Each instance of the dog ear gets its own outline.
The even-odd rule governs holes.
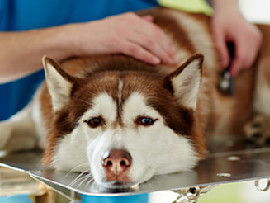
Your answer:
[[[73,78],[65,72],[64,71],[58,64],[51,59],[45,56],[42,60],[45,71],[45,77],[49,93],[50,94],[53,108],[54,111],[58,111],[62,109],[69,101],[72,91],[74,83],[74,78]]]
[[[201,80],[202,76],[202,69],[203,55],[199,54],[196,54],[191,57],[177,69],[177,70],[165,77],[163,85],[177,98],[180,104],[188,108],[190,108],[194,110],[196,109],[197,98],[199,90]]]

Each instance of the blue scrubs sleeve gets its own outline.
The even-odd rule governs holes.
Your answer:
[[[129,11],[135,11],[152,7],[158,6],[157,0],[85,0],[25,0],[0,0],[0,31],[12,31],[27,30],[67,24],[67,23],[82,22],[101,19],[107,16],[115,15]],[[24,78],[11,82],[3,84],[0,84],[0,120],[5,120],[18,111],[24,108],[29,102],[38,86],[44,79],[44,73],[42,69],[41,70]],[[144,194],[140,195],[119,197],[104,197],[82,196],[82,202],[84,203],[88,202],[119,203],[127,202],[132,203],[148,202],[148,194]]]

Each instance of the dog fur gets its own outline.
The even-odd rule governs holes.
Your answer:
[[[37,147],[45,148],[43,161],[47,165],[60,170],[87,172],[91,172],[96,182],[107,187],[112,187],[112,182],[102,164],[102,156],[110,149],[126,149],[132,158],[132,162],[123,178],[115,181],[125,182],[125,186],[146,181],[155,175],[188,170],[194,167],[198,161],[205,156],[206,150],[205,138],[219,140],[230,139],[230,135],[242,134],[244,124],[251,119],[255,112],[269,117],[270,111],[268,104],[270,100],[269,90],[270,80],[270,72],[267,66],[269,62],[269,45],[268,38],[270,31],[268,26],[259,26],[264,36],[264,41],[257,60],[250,69],[243,71],[235,80],[235,90],[233,96],[227,97],[220,94],[217,89],[218,75],[221,67],[210,30],[209,17],[198,14],[192,14],[164,8],[159,8],[139,13],[141,15],[152,15],[156,24],[175,42],[179,64],[153,66],[122,55],[108,55],[90,56],[68,59],[58,64],[48,58],[43,59],[47,81],[40,87],[32,101],[27,107],[7,121],[0,123],[1,136],[0,149],[12,151]],[[99,123],[96,127],[90,119],[98,119]],[[150,125],[141,122],[145,118],[151,121]]]

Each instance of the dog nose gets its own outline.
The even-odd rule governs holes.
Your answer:
[[[128,177],[127,177],[130,166],[131,166],[132,160],[130,153],[128,152],[124,149],[112,149],[107,151],[106,151],[103,156],[103,160],[102,165],[106,170],[107,181],[112,181],[116,180],[121,181],[128,181]]]
[[[123,170],[128,167],[130,167],[131,163],[131,158],[130,153],[123,149],[112,149],[110,150],[105,152],[105,153],[103,156],[103,162],[102,166],[106,168],[118,168]]]

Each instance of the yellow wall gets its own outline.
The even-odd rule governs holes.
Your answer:
[[[203,0],[158,0],[158,1],[160,5],[165,7],[174,8],[191,12],[203,13],[207,15],[211,15],[212,13],[212,8]]]

